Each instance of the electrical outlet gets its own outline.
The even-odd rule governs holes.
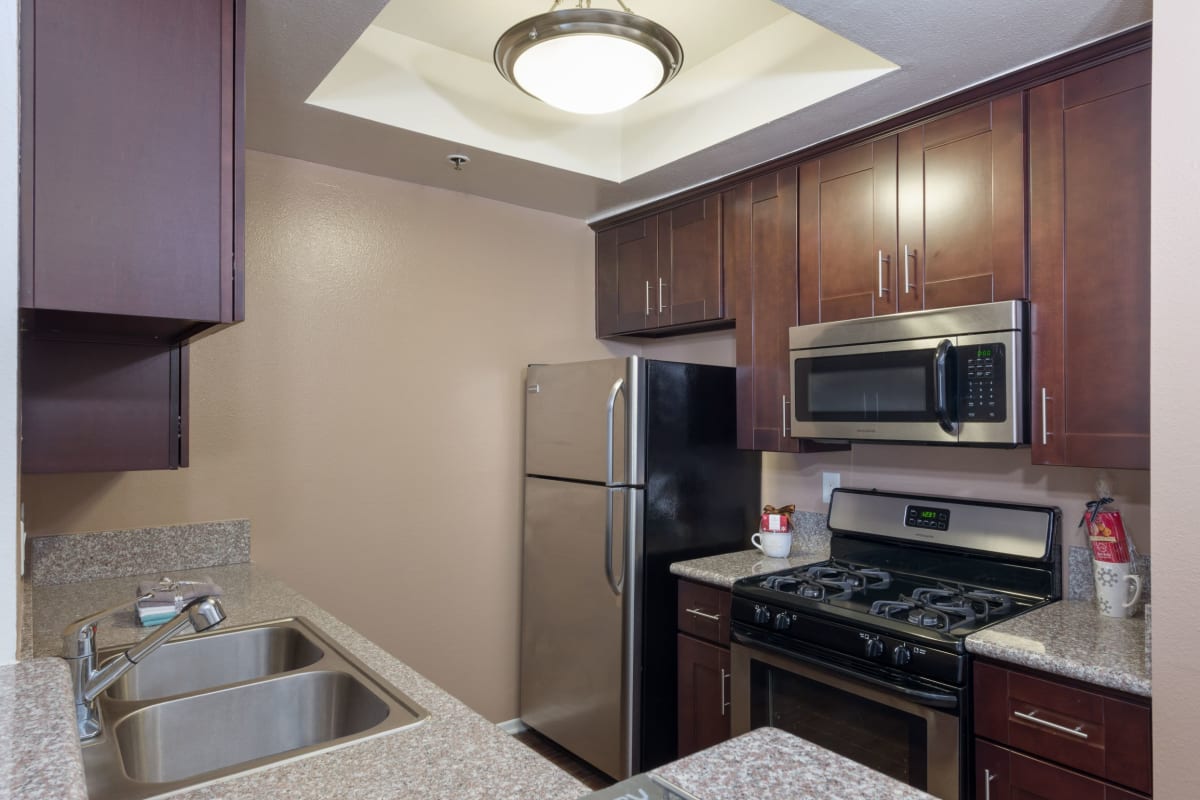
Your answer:
[[[831,499],[831,494],[833,489],[840,487],[840,473],[822,472],[822,501],[828,503]]]

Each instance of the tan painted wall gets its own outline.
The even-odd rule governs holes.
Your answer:
[[[524,382],[526,363],[605,357],[611,349],[593,340],[593,236],[582,222],[469,196],[253,152],[247,158],[248,321],[196,343],[192,353],[191,469],[172,472],[30,477],[23,486],[28,518],[33,533],[92,530],[245,516],[252,519],[254,559],[493,720],[516,717]]]
[[[1200,289],[1196,266],[1196,232],[1200,214],[1200,159],[1197,155],[1196,131],[1200,129],[1200,111],[1196,106],[1195,40],[1200,28],[1200,6],[1193,0],[1156,0],[1152,124],[1152,365],[1152,519],[1156,541],[1153,612],[1154,754],[1154,796],[1173,800],[1200,797],[1200,772],[1196,765],[1196,741],[1200,733],[1200,625],[1196,622],[1196,568],[1200,561],[1200,538],[1197,534],[1197,483],[1200,479],[1200,428],[1195,415],[1195,398],[1200,389],[1196,370],[1178,368],[1188,358],[1198,331],[1195,298]]]

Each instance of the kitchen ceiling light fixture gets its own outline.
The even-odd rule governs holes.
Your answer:
[[[680,71],[684,53],[678,39],[663,26],[631,12],[622,0],[617,0],[622,10],[592,9],[590,0],[580,0],[575,8],[557,10],[561,0],[555,0],[549,11],[517,23],[500,37],[494,49],[494,62],[502,76],[524,92],[556,108],[578,114],[603,114],[623,109],[661,88]]]

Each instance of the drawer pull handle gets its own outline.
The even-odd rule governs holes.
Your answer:
[[[1040,718],[1036,716],[1036,709],[1028,712],[1013,711],[1013,715],[1019,718],[1069,735],[1071,735],[1085,740],[1089,740],[1089,735],[1082,730],[1082,725],[1071,728]]]
[[[712,621],[720,621],[720,615],[707,613],[697,608],[686,608],[686,613]]]

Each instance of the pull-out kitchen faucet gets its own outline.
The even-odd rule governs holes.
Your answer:
[[[95,705],[95,698],[126,672],[163,644],[190,625],[197,632],[213,627],[227,618],[224,609],[215,597],[203,596],[192,601],[177,615],[160,626],[158,630],[134,645],[100,669],[96,668],[95,632],[97,624],[104,619],[133,605],[140,598],[77,620],[66,627],[63,633],[63,657],[71,668],[78,732],[81,740],[92,739],[101,732],[101,723]]]

